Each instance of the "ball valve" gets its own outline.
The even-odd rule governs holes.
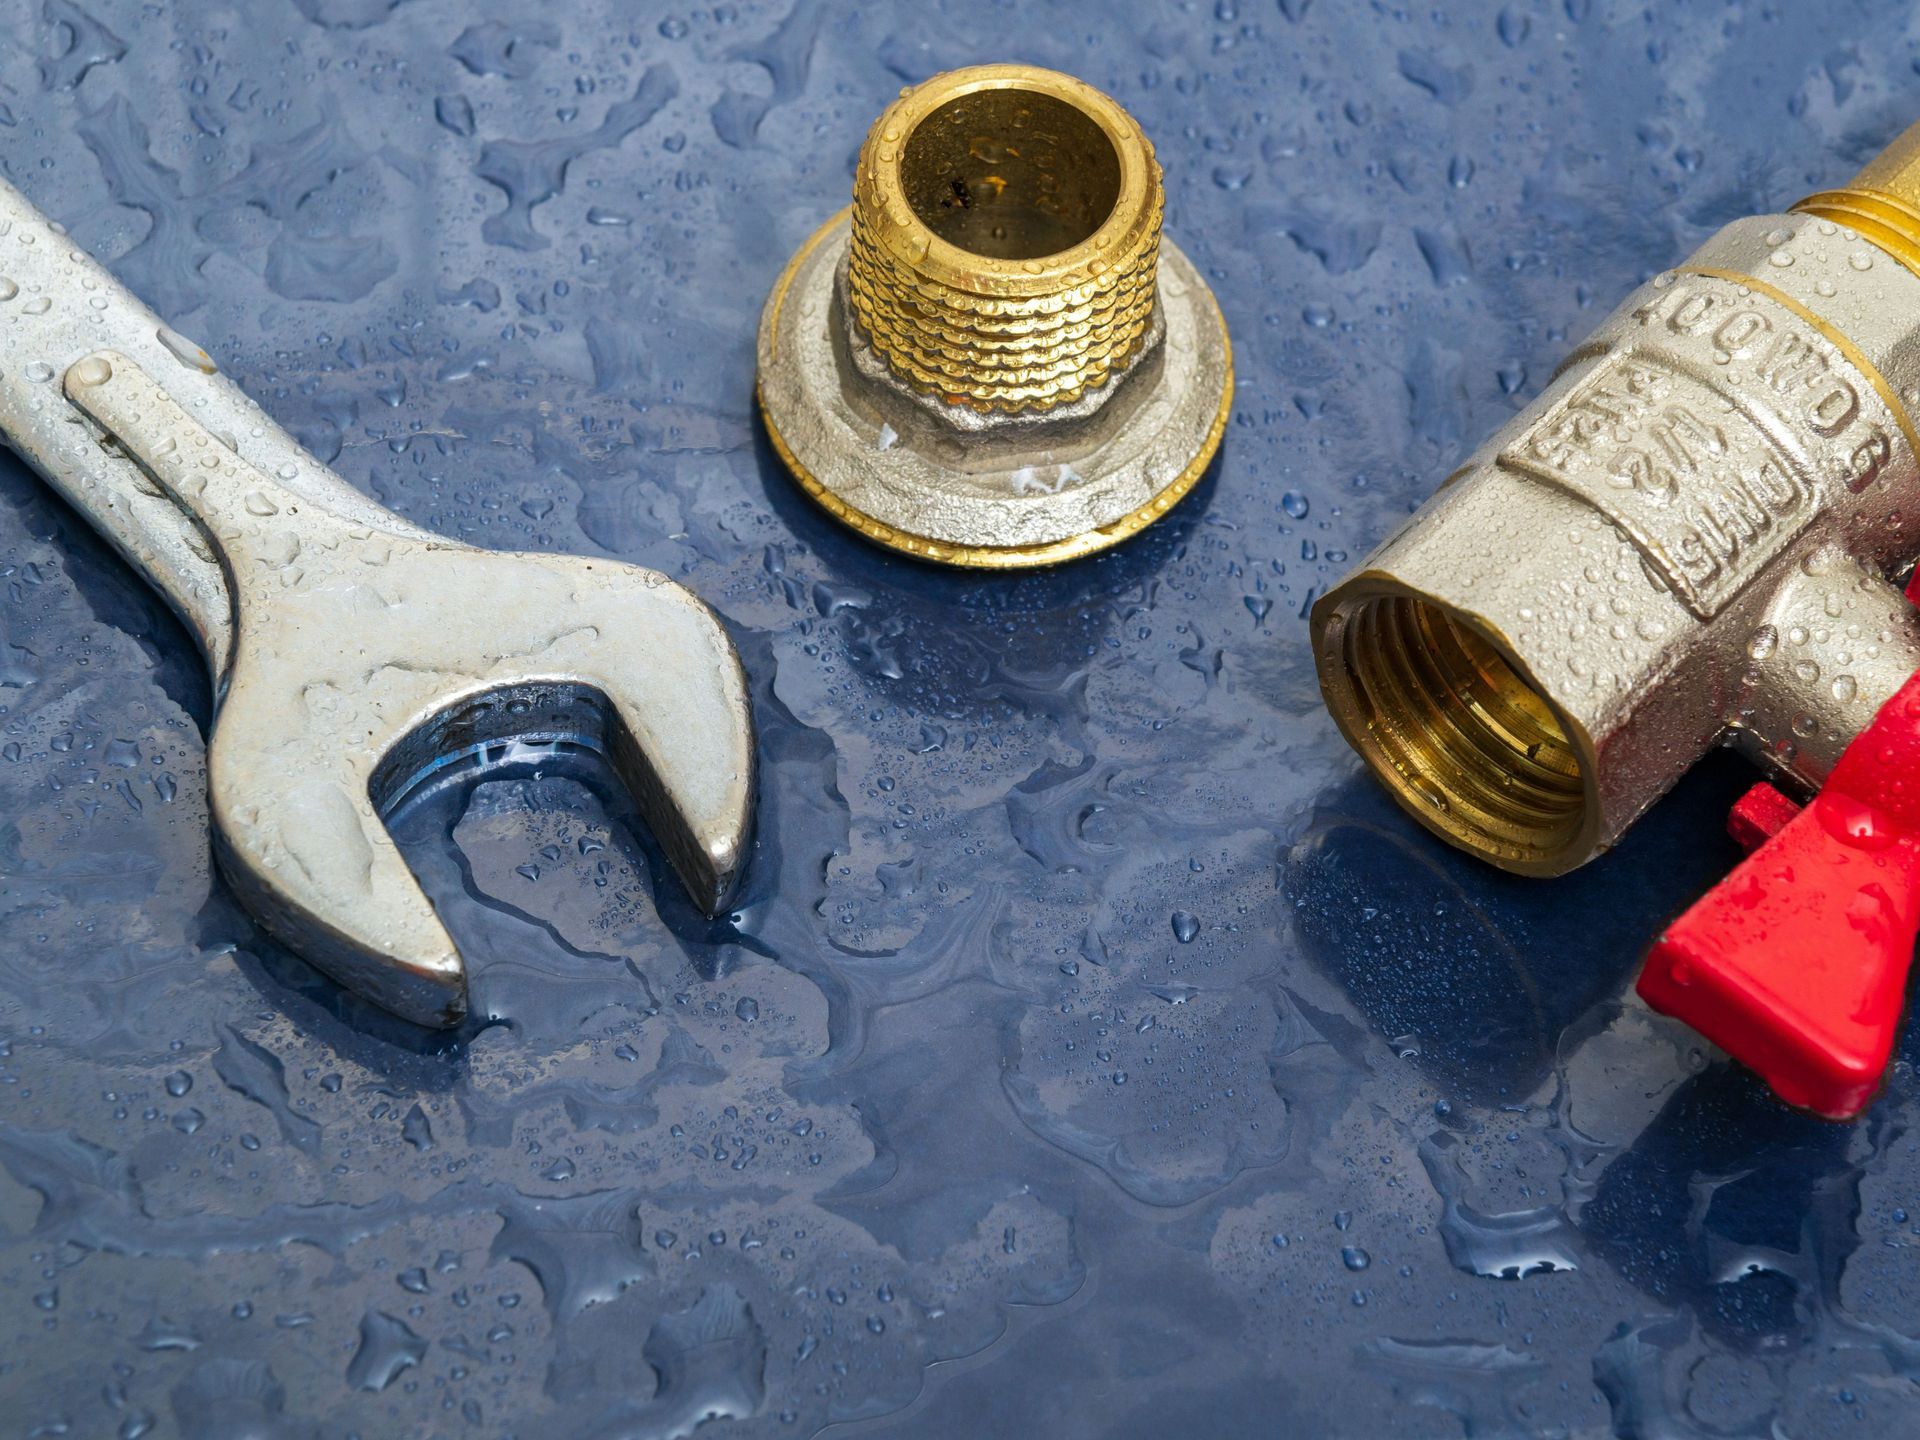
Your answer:
[[[1763,766],[1769,781],[1736,806],[1731,828],[1753,853],[1654,943],[1639,992],[1758,1071],[1784,1100],[1839,1119],[1857,1114],[1874,1096],[1895,1042],[1920,912],[1920,617],[1897,583],[1920,553],[1920,446],[1909,410],[1920,398],[1920,126],[1913,127],[1844,188],[1813,195],[1788,213],[1734,221],[1679,266],[1642,285],[1569,358],[1546,390],[1457,470],[1412,518],[1312,608],[1312,639],[1323,693],[1340,730],[1409,813],[1438,836],[1514,873],[1553,877],[1600,855],[1710,747],[1728,742]]]

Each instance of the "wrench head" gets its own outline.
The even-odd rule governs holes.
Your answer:
[[[382,822],[386,807],[434,769],[511,741],[569,741],[601,752],[626,786],[696,905],[712,915],[727,903],[746,853],[754,794],[751,717],[743,668],[719,621],[695,596],[654,571],[585,557],[483,551],[329,509],[263,475],[189,417],[127,357],[105,352],[69,368],[67,394],[197,520],[226,577],[234,636],[207,753],[216,853],[239,895],[274,934],[354,990],[418,1024],[456,1025],[467,1011],[465,963]]]
[[[250,611],[245,586],[240,594],[236,652],[209,751],[211,806],[225,873],[266,925],[350,987],[417,1023],[453,1025],[465,1014],[464,962],[380,819],[392,803],[435,768],[514,742],[570,742],[602,753],[627,788],[695,904],[711,915],[729,900],[746,850],[753,801],[752,730],[744,674],[723,629],[702,603],[661,576],[618,563],[421,544],[376,533],[340,543],[287,584],[283,565]]]
[[[694,902],[711,915],[729,899],[747,846],[753,795],[751,725],[744,674],[723,629],[698,599],[654,573],[604,561],[427,545],[375,533],[356,539],[347,533],[289,583],[284,565],[267,577],[277,594],[240,597],[236,652],[208,754],[211,804],[224,870],[264,923],[350,987],[420,1024],[456,1024],[465,1012],[465,970],[459,953],[387,832],[380,816],[416,782],[442,765],[517,741],[575,743],[603,754],[628,789]]]

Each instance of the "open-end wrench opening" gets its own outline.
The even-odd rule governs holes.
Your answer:
[[[710,914],[725,906],[738,872],[719,875],[616,708],[599,688],[568,679],[522,681],[465,697],[418,726],[387,751],[369,778],[369,798],[382,817],[391,815],[408,797],[452,768],[478,760],[483,766],[506,762],[534,747],[590,752],[609,764],[691,896]]]
[[[613,710],[597,689],[566,681],[543,684],[519,684],[468,697],[410,733],[384,755],[369,780],[370,798],[382,816],[391,814],[421,786],[438,779],[445,770],[481,756],[505,760],[509,746],[575,746],[607,757],[606,731]]]

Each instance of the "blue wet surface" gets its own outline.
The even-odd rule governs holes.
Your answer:
[[[1607,860],[1552,885],[1505,879],[1428,841],[1364,780],[1318,705],[1301,614],[1626,292],[1718,226],[1844,176],[1920,111],[1920,34],[1907,4],[1275,3],[1053,5],[256,0],[233,5],[7,0],[0,63],[0,166],[344,476],[413,520],[478,544],[608,554],[664,569],[718,607],[739,640],[758,700],[764,789],[757,852],[736,914],[700,921],[592,766],[558,760],[448,777],[393,823],[472,963],[475,1024],[452,1038],[413,1033],[348,998],[260,933],[209,870],[203,765],[210,690],[180,625],[32,475],[0,465],[0,1426],[30,1435],[522,1436],[1899,1436],[1920,1429],[1920,1095],[1908,1060],[1865,1121],[1837,1128],[1796,1116],[1627,994],[1641,945],[1734,857],[1718,823],[1745,776],[1730,759],[1703,766]],[[1175,238],[1206,270],[1236,335],[1240,390],[1216,472],[1174,515],[1117,552],[1046,575],[939,574],[864,546],[810,507],[780,472],[751,418],[752,333],[760,302],[791,250],[844,200],[863,128],[900,85],[951,65],[1008,57],[1070,69],[1116,94],[1161,146]]]

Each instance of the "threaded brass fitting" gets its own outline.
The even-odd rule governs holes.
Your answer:
[[[856,170],[846,289],[855,324],[897,377],[925,393],[982,410],[1047,410],[1099,388],[1141,353],[1154,318],[1164,193],[1152,146],[1114,101],[1080,81],[1026,67],[997,64],[943,75],[902,93],[869,130]]]
[[[1164,515],[1199,479],[1222,439],[1231,397],[1231,351],[1223,320],[1199,271],[1161,236],[1165,197],[1152,145],[1116,102],[1075,78],[1027,66],[991,65],[939,75],[903,92],[870,128],[858,160],[852,205],[805,243],[772,290],[759,331],[759,396],[771,443],[810,497],[869,539],[923,558],[967,567],[1006,568],[1050,564],[1108,547]]]

